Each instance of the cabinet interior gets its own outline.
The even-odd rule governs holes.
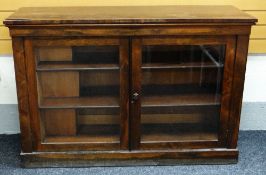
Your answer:
[[[39,105],[42,123],[42,132],[45,142],[101,142],[105,143],[120,142],[120,127],[121,123],[120,108],[121,104],[120,97],[120,53],[119,46],[88,46],[54,47],[35,47],[36,68],[38,81]],[[221,101],[221,91],[224,61],[225,45],[143,45],[141,55],[142,59],[141,66],[141,143],[160,141],[164,142],[194,140],[218,140],[218,126]]]

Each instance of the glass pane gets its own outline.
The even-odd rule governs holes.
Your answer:
[[[47,142],[101,142],[106,143],[115,142],[119,142],[120,136],[120,79],[119,56],[119,46],[75,46],[71,47],[36,47],[35,50],[37,76],[38,80],[39,103],[44,139]]]
[[[141,142],[161,142],[159,141],[169,142],[174,141],[217,140],[218,136],[218,124],[220,115],[221,89],[225,51],[225,45],[169,45],[165,46],[161,45],[151,46],[147,45],[142,47],[142,69],[141,128]]]

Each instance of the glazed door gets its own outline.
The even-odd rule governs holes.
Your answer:
[[[69,150],[119,150],[128,149],[128,62],[128,39],[95,38],[91,39],[52,39],[34,39],[25,41],[26,48],[30,48],[26,52],[28,72],[31,112],[34,141],[34,149],[40,151],[47,151],[56,149],[60,151]]]
[[[226,142],[230,102],[230,92],[232,85],[232,78],[235,42],[235,37],[223,36],[221,37],[182,37],[160,38],[134,38],[132,44],[132,55],[131,59],[132,63],[131,116],[131,149],[153,149],[198,148],[226,147]]]

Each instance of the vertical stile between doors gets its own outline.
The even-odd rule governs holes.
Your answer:
[[[129,93],[128,95],[129,84],[129,43],[127,39],[120,39],[120,47],[119,45],[120,55],[120,103],[121,111],[120,109],[121,123],[120,142],[120,148],[124,150],[128,150],[129,148]]]
[[[132,39],[132,47],[131,52],[132,50],[131,65],[131,76],[132,74],[131,80],[131,84],[132,86],[130,94],[131,107],[130,124],[131,124],[130,129],[131,135],[130,133],[131,139],[130,137],[131,143],[131,148],[132,150],[137,149],[139,149],[140,145],[140,139],[141,129],[140,125],[141,107],[141,54],[141,39]],[[134,93],[138,93],[140,97],[136,100],[133,100],[133,95]]]

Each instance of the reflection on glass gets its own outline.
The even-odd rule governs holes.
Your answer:
[[[219,115],[221,99],[221,83],[223,72],[224,59],[225,49],[225,45],[169,45],[165,46],[161,45],[151,46],[143,46],[142,53],[142,95],[141,134],[141,142],[145,142],[195,140],[213,140],[217,139]]]

